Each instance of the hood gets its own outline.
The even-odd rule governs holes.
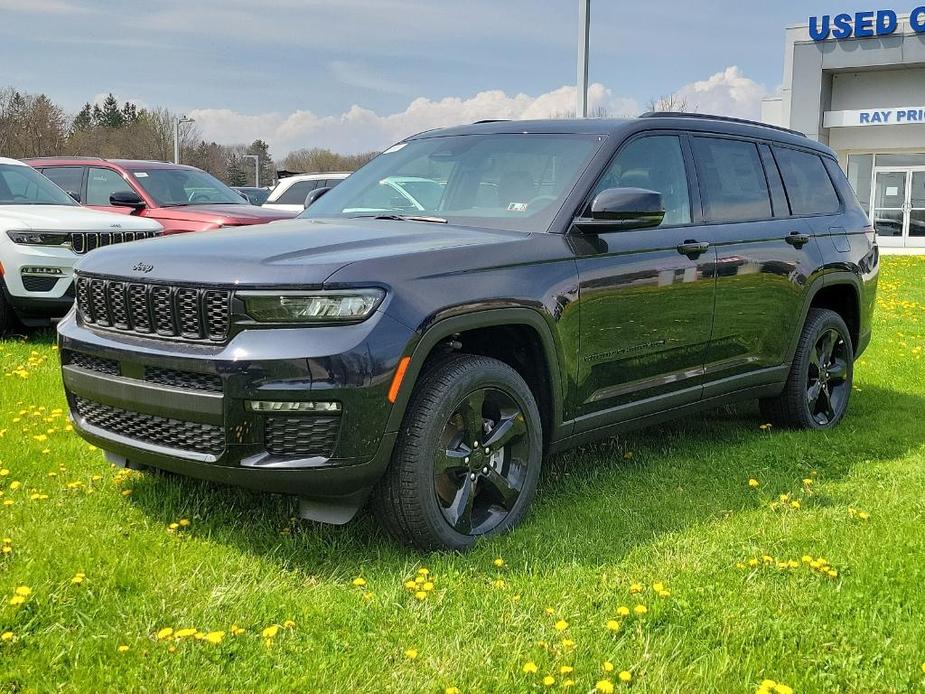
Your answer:
[[[10,229],[19,229],[53,231],[107,231],[113,229],[119,229],[127,231],[156,231],[162,228],[160,224],[154,220],[94,210],[78,206],[56,205],[0,205],[0,226]]]
[[[345,220],[341,221],[300,219],[257,227],[169,236],[99,249],[80,260],[78,270],[87,273],[186,284],[237,284],[251,286],[319,286],[338,269],[357,261],[427,253],[448,249],[508,243],[529,238],[529,234],[522,232],[483,230],[431,223],[375,220]],[[135,270],[138,266],[148,272]]]
[[[154,214],[158,219],[185,221],[200,221],[214,224],[235,225],[245,225],[260,224],[283,219],[292,219],[296,214],[286,211],[267,209],[253,205],[241,204],[213,204],[209,205],[197,205],[155,208]]]

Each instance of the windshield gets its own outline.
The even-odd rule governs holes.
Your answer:
[[[180,206],[190,206],[210,204],[249,204],[244,198],[208,173],[195,169],[152,168],[148,170],[135,170],[132,174],[148,195],[152,197],[159,207]]]
[[[0,164],[0,205],[56,205],[77,206],[76,201],[47,178],[30,167],[23,165]]]
[[[603,140],[597,136],[526,134],[495,134],[424,138],[394,145],[319,199],[300,216],[307,218],[349,218],[388,215],[433,216],[458,224],[513,230],[546,231],[589,160]]]

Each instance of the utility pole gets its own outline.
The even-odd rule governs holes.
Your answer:
[[[189,119],[184,115],[176,117],[175,122],[174,155],[174,164],[180,164],[180,125],[182,124],[195,122],[194,119]]]
[[[259,155],[243,155],[243,158],[250,158],[254,159],[255,165],[255,187],[259,187],[259,166],[260,168],[259,159]]]
[[[588,113],[587,99],[588,95],[588,60],[590,29],[590,0],[579,0],[579,31],[577,77],[577,108],[576,113],[579,118],[586,118]]]

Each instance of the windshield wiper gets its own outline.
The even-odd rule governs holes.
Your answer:
[[[385,213],[372,216],[373,219],[380,220],[410,221],[447,224],[448,220],[442,217],[422,215],[405,215],[393,213]]]

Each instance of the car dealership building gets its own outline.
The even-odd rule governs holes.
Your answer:
[[[861,201],[875,223],[882,246],[925,248],[925,6],[911,9],[908,14],[885,10],[812,17],[807,23],[787,28],[782,95],[763,101],[762,120],[798,130],[834,149]]]

